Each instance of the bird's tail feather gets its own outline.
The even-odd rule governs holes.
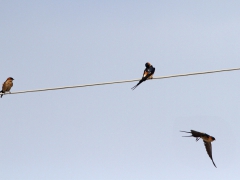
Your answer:
[[[138,84],[131,88],[133,90],[139,85],[143,82],[147,80],[149,76],[146,76],[144,77],[140,80]]]
[[[184,131],[180,131],[180,132],[191,133],[191,132]]]
[[[184,131],[180,131],[180,132],[191,133],[191,132]],[[191,135],[189,136],[181,136],[184,137],[194,137]]]
[[[144,81],[140,80],[138,84],[131,88],[133,90]]]
[[[138,85],[135,85],[135,86],[130,89],[134,90]]]

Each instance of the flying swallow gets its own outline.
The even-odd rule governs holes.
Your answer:
[[[214,137],[209,135],[205,133],[200,132],[192,130],[190,131],[192,132],[182,131],[179,132],[183,132],[190,133],[193,135],[187,136],[182,136],[185,137],[195,137],[197,142],[200,138],[202,138],[207,152],[215,167],[217,168],[213,160],[212,155],[212,147],[211,142],[215,140],[215,138]]]
[[[3,83],[2,87],[2,91],[0,91],[1,93],[10,92],[11,87],[13,86],[13,82],[11,81],[15,80],[11,77],[7,78],[7,80]],[[4,94],[1,94],[1,99],[3,95]]]
[[[155,73],[155,69],[148,61],[145,65],[146,68],[145,69],[143,73],[142,79],[138,82],[138,84],[131,88],[133,90],[139,85],[143,82],[147,80],[148,79],[152,79],[153,77],[154,71]]]

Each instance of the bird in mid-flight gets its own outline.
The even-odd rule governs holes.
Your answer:
[[[200,138],[202,138],[207,152],[215,167],[216,167],[216,166],[213,160],[212,155],[212,147],[211,142],[215,140],[215,138],[214,137],[209,135],[205,133],[200,132],[192,130],[190,131],[192,132],[182,131],[179,132],[183,132],[190,133],[193,135],[187,136],[182,136],[185,137],[195,137],[197,142]]]
[[[131,88],[133,90],[139,85],[143,82],[147,80],[148,79],[152,79],[153,77],[154,71],[155,73],[155,69],[148,61],[145,65],[146,68],[145,69],[143,73],[143,77],[142,78],[138,83],[138,84]]]
[[[1,93],[10,92],[11,87],[13,86],[13,82],[11,81],[15,80],[11,77],[7,78],[7,80],[3,83],[2,87],[2,91],[0,91]],[[4,94],[1,94],[1,99],[3,95]]]

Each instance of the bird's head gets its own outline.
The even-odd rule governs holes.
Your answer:
[[[11,77],[10,77],[6,80],[15,80]]]
[[[145,64],[146,68],[148,68],[152,65],[148,62]]]

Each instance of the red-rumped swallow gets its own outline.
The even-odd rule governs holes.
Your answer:
[[[15,80],[11,77],[7,78],[7,80],[3,83],[2,87],[2,91],[0,91],[1,93],[10,92],[11,94],[10,90],[13,85],[13,82],[11,81]],[[4,94],[1,94],[1,99],[3,95]]]
[[[189,136],[182,136],[185,137],[195,137],[197,142],[200,138],[202,138],[207,152],[215,167],[217,168],[213,160],[212,155],[212,147],[211,142],[215,140],[215,138],[214,137],[209,135],[205,133],[202,133],[197,131],[191,130],[191,132],[183,131],[179,131],[182,132],[190,133],[193,135]]]
[[[146,68],[145,69],[143,73],[143,77],[142,78],[138,83],[138,84],[131,88],[133,90],[139,85],[143,82],[147,80],[148,79],[152,79],[153,77],[154,71],[155,73],[155,69],[148,61],[145,65]]]

